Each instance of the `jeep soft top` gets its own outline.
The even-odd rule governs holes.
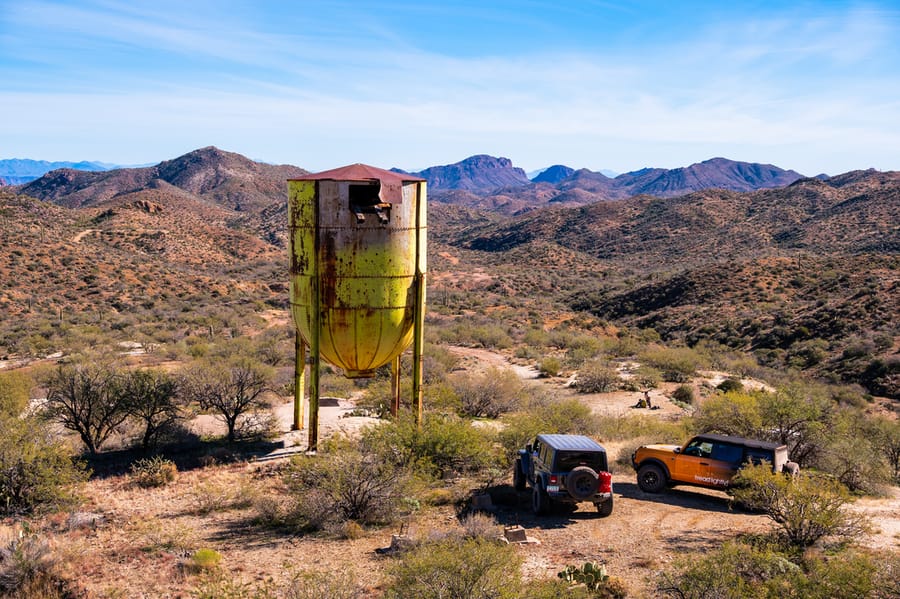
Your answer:
[[[517,491],[524,490],[528,485],[532,487],[532,506],[535,514],[545,514],[555,502],[574,504],[583,501],[590,501],[596,506],[601,517],[612,513],[613,503],[611,476],[608,470],[607,454],[603,446],[587,436],[564,434],[539,434],[524,449],[520,449],[514,467],[514,486]]]

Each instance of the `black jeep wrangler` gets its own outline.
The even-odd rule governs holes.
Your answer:
[[[547,514],[554,502],[574,504],[588,500],[596,505],[600,516],[605,517],[612,513],[613,505],[612,483],[605,449],[595,441],[583,435],[541,434],[530,444],[519,450],[514,467],[513,484],[517,491],[525,490],[527,485],[532,486],[532,507],[535,514]]]

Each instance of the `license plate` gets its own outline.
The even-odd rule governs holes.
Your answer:
[[[558,492],[559,490],[559,486],[557,485],[548,485],[546,489],[548,493],[553,492]]]

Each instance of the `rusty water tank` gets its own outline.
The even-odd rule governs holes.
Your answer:
[[[424,304],[424,274],[426,270],[426,184],[425,179],[359,164],[288,180],[291,267],[290,278],[292,315],[302,337],[311,345],[317,314],[319,323],[318,347],[322,358],[341,368],[350,378],[371,376],[375,370],[401,354],[412,341],[417,302]]]

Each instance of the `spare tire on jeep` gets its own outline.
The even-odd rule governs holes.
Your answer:
[[[592,468],[585,466],[580,466],[573,469],[568,475],[566,479],[566,487],[570,495],[577,500],[587,500],[593,497],[597,492],[599,484],[599,478],[597,473]]]

